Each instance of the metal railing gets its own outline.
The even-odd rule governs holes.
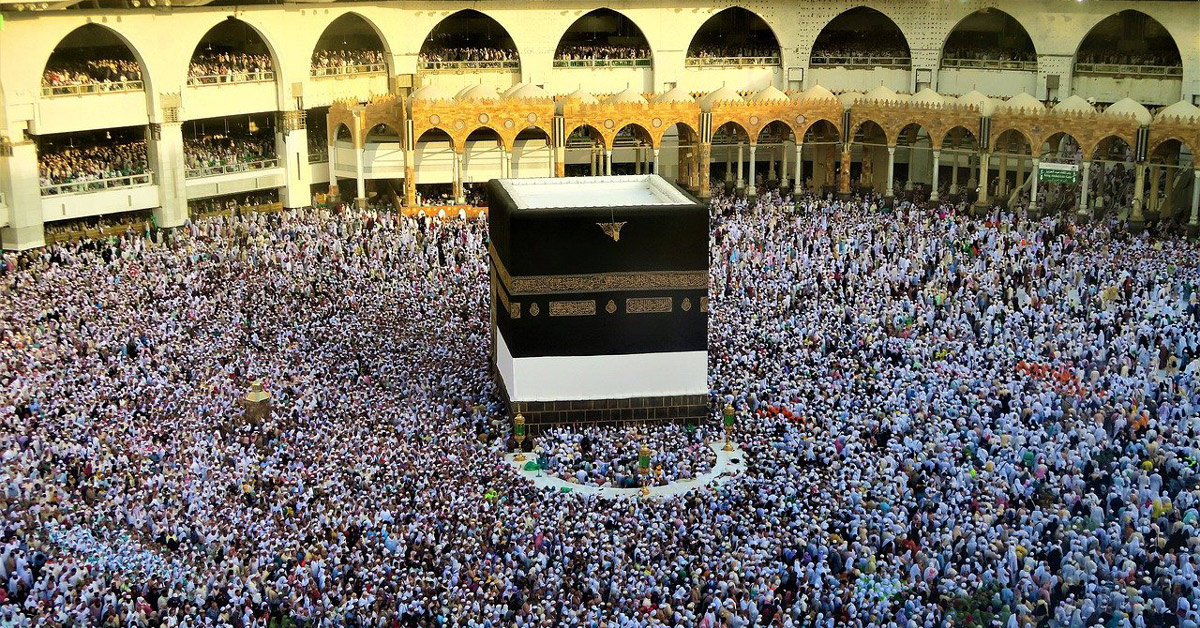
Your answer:
[[[63,183],[42,185],[40,188],[42,196],[57,196],[79,194],[118,188],[139,187],[153,184],[153,173],[147,172],[127,176],[75,181]]]
[[[766,66],[776,66],[780,64],[780,58],[777,56],[757,56],[753,57],[689,57],[685,59],[685,67],[743,67]]]
[[[268,158],[251,162],[238,162],[218,165],[189,168],[185,169],[185,178],[196,178],[253,171],[278,167],[279,163],[278,158]]]
[[[1161,77],[1182,77],[1182,66],[1174,66],[1143,65],[1127,64],[1090,63],[1075,63],[1075,74],[1123,75],[1128,76]]]
[[[638,58],[636,59],[555,59],[553,62],[553,68],[650,68],[653,61],[649,58]]]
[[[325,149],[320,151],[311,151],[308,155],[308,161],[310,164],[317,163],[328,163],[329,159],[329,152]]]
[[[911,58],[907,57],[873,56],[815,56],[810,59],[810,67],[846,67],[869,68],[883,67],[906,68],[911,67]]]
[[[363,74],[386,73],[386,65],[382,63],[376,63],[374,64],[351,65],[345,66],[315,67],[311,69],[310,76],[314,78],[319,78]]]
[[[42,86],[40,94],[44,97],[73,96],[106,93],[116,93],[140,91],[144,91],[144,82],[140,80],[127,80],[129,81],[105,82],[64,85]]]
[[[1038,66],[1035,60],[1024,61],[1018,60],[983,59],[959,58],[945,58],[941,60],[941,68],[982,69],[1036,71]]]
[[[425,60],[418,62],[419,69],[423,71],[447,71],[470,70],[519,70],[519,59],[506,59],[502,60],[450,61],[437,61]]]
[[[227,74],[194,76],[189,76],[187,82],[188,86],[202,86],[222,84],[241,83],[270,82],[275,80],[275,72],[269,70],[258,72],[232,72]]]

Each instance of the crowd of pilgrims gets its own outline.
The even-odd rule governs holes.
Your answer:
[[[611,45],[607,44],[599,45],[578,44],[564,43],[559,46],[555,56],[555,60],[607,60],[646,59],[651,57],[651,53],[648,47],[640,45]]]
[[[114,184],[128,185],[124,182],[112,182],[107,180],[141,174],[148,172],[147,149],[145,140],[108,142],[85,146],[48,146],[38,151],[39,170],[39,182],[43,194],[59,194],[106,188]]]
[[[1036,52],[1031,49],[1025,50],[999,48],[995,46],[984,45],[980,44],[971,46],[947,46],[942,55],[943,59],[990,61],[1019,61],[1024,62],[1037,61]]]
[[[563,426],[550,429],[539,436],[534,450],[540,471],[574,484],[605,487],[630,488],[645,486],[661,486],[681,480],[692,480],[711,471],[716,461],[716,455],[710,445],[721,440],[710,431],[673,424],[655,424],[612,429],[608,428]],[[649,476],[645,477],[639,471],[639,457],[642,445],[649,449]]]
[[[252,165],[277,156],[274,137],[261,138],[252,136],[243,137],[218,135],[184,138],[184,147],[186,166],[188,170],[201,172],[207,169],[250,169]]]
[[[716,42],[710,44],[691,47],[688,52],[688,58],[729,58],[733,57],[750,58],[779,57],[779,47],[765,46],[753,46],[729,44],[722,42]]]
[[[514,49],[491,46],[457,46],[429,44],[422,48],[419,54],[419,62],[423,64],[447,62],[498,62],[518,60],[518,52]]]
[[[188,70],[188,84],[197,84],[261,80],[267,77],[265,73],[274,71],[271,56],[264,54],[253,54],[242,52],[204,52],[193,55]]]
[[[360,71],[365,71],[372,66],[382,66],[385,62],[383,52],[379,50],[361,49],[327,49],[314,52],[311,62],[311,73],[316,75],[324,71],[336,73],[354,73]]]
[[[787,199],[765,191],[755,202],[718,195],[711,212],[710,369],[713,437],[719,438],[719,409],[732,403],[748,471],[720,485],[661,500],[611,500],[533,488],[502,459],[514,444],[489,374],[487,232],[482,220],[418,221],[387,212],[337,207],[199,220],[177,230],[4,254],[0,272],[8,297],[0,303],[0,459],[0,626],[377,627],[888,627],[1196,628],[1200,611],[1197,451],[1200,246],[1175,236],[1131,235],[1116,222],[1075,223],[996,210],[977,220],[949,204],[870,211],[873,200]],[[247,424],[239,401],[259,377],[272,395],[273,416]],[[621,433],[596,431],[597,444]]]
[[[43,73],[41,87],[62,87],[92,85],[111,85],[142,80],[141,68],[137,61],[130,59],[52,60]]]
[[[1123,51],[1111,48],[1107,49],[1082,52],[1077,56],[1077,62],[1083,63],[1102,64],[1141,65],[1166,67],[1179,66],[1181,63],[1179,55],[1148,50],[1137,52]]]

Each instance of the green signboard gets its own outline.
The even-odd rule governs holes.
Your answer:
[[[1078,170],[1076,166],[1072,164],[1065,164],[1045,163],[1038,166],[1038,182],[1045,183],[1074,184],[1078,182]]]

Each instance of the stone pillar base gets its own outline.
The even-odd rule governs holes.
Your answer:
[[[355,204],[356,208],[361,209],[367,209],[367,198],[355,198]]]
[[[1146,219],[1135,219],[1131,218],[1128,222],[1128,228],[1131,233],[1136,234],[1140,234],[1145,230],[1146,224]]]

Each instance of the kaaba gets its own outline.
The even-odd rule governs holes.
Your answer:
[[[498,387],[514,415],[522,414],[532,434],[547,426],[655,422],[695,423],[703,419],[707,410],[708,210],[683,190],[656,175],[628,176],[492,180],[488,183],[490,244],[492,341],[491,358]]]

